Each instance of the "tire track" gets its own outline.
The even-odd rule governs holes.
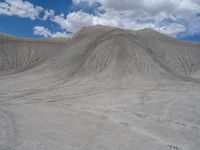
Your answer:
[[[171,149],[180,150],[186,150],[183,145],[180,145],[176,143],[163,139],[160,137],[154,134],[153,134],[147,130],[146,130],[142,128],[131,124],[132,123],[126,122],[126,121],[122,119],[118,119],[112,118],[108,116],[104,116],[103,114],[96,114],[95,112],[86,110],[86,112],[91,114],[99,116],[99,115],[102,116],[105,121],[108,121],[113,123],[119,126],[121,126],[128,129],[129,130],[131,131],[129,132],[133,132],[146,136],[144,137],[149,137],[147,138],[151,139],[160,144]],[[102,130],[104,126],[101,124],[98,125],[99,129],[99,130],[93,134],[92,135],[91,137],[96,137],[93,135],[98,135],[100,129],[101,130]],[[94,144],[96,139],[92,139],[94,140]],[[73,108],[76,109],[78,108]]]
[[[13,115],[9,112],[0,107],[0,117],[1,115],[6,124],[6,135],[7,133],[6,141],[5,145],[0,145],[0,150],[15,150],[15,148],[17,144],[18,129],[17,128],[16,122]]]

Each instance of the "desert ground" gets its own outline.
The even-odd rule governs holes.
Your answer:
[[[75,35],[70,39],[49,39],[43,40],[21,39],[5,35],[0,35],[0,150],[200,150],[200,44],[180,41],[149,29],[137,31],[125,30],[111,27],[101,26],[84,27]]]

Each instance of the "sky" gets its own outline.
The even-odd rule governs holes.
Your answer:
[[[150,28],[173,37],[183,40],[200,42],[200,0],[0,0],[0,32],[5,33],[19,37],[44,38],[53,37],[71,37],[84,26],[90,26],[99,24],[123,28],[126,29],[137,30],[145,28]]]

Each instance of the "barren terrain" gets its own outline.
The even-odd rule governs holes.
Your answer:
[[[180,41],[149,29],[137,31],[124,30],[116,28],[101,26],[94,26],[92,27],[86,27],[82,29],[70,39],[50,39],[42,40],[20,39],[4,35],[0,35],[0,150],[199,150],[200,144],[200,44]]]

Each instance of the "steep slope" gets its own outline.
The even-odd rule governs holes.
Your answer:
[[[179,41],[148,29],[140,31],[133,31],[101,26],[85,27],[77,33],[74,37],[66,42],[61,39],[43,40],[18,39],[4,36],[4,40],[0,40],[1,61],[2,65],[7,67],[2,67],[1,73],[5,72],[4,76],[0,76],[0,150],[103,150],[193,150],[199,150],[200,144],[200,84],[195,83],[200,74],[200,70],[195,71],[190,75],[182,73],[174,66],[176,61],[175,52],[181,57],[183,54],[182,48],[191,46],[197,49],[191,52],[190,56],[198,56],[199,50],[199,44],[187,43]],[[183,81],[196,81],[194,82],[181,82]],[[192,59],[187,61],[189,63],[193,61]],[[194,64],[198,68],[198,62]],[[27,60],[21,63],[23,59]],[[190,52],[189,48],[186,52]]]
[[[193,81],[198,82],[200,63],[200,45],[195,43],[182,42],[157,32],[150,29],[146,29],[138,31],[125,30],[111,27],[96,25],[98,26],[86,27],[82,28],[74,37],[67,42],[62,39],[40,40],[20,39],[3,36],[0,40],[1,42],[0,68],[1,72],[6,72],[12,70],[15,72],[19,72],[23,70],[29,69],[36,64],[41,64],[33,70],[38,72],[43,71],[51,72],[51,74],[58,74],[66,81],[78,78],[94,78],[102,80],[116,81],[143,80],[152,80],[156,81],[167,80],[172,80]]]
[[[94,75],[100,77],[102,76],[106,79],[116,80],[123,79],[134,79],[138,80],[151,79],[173,78],[171,75],[161,68],[154,61],[148,53],[148,50],[143,48],[139,44],[135,42],[135,37],[131,36],[122,30],[114,30],[106,34],[102,37],[93,42],[82,58],[81,64],[77,70],[76,74],[83,76],[86,75]]]
[[[1,34],[3,35],[0,35],[0,74],[8,74],[22,71],[28,69],[43,61],[52,55],[60,50],[64,49],[67,39],[42,39],[38,40],[28,39],[20,39],[6,35]]]
[[[162,47],[162,44],[167,44],[170,48],[175,42],[177,50],[183,47],[181,44],[187,45],[191,45],[197,50],[190,52],[192,56],[197,57],[200,52],[198,44],[191,44],[183,42],[177,41],[174,39],[148,29],[144,31],[132,31],[97,25],[99,26],[86,27],[79,31],[72,39],[69,43],[65,51],[56,63],[58,67],[62,69],[67,79],[78,77],[92,77],[114,81],[123,80],[145,80],[143,79],[152,80],[171,80],[198,81],[187,74],[188,75],[183,74],[177,70],[176,65],[175,59],[177,53],[181,53],[178,55],[183,55],[184,51],[177,51],[174,54],[174,49],[163,49],[159,49],[159,47]],[[160,42],[159,43],[160,36],[165,40]],[[199,67],[197,62],[194,67]],[[156,38],[159,42],[154,42]],[[155,46],[151,48],[149,45]],[[170,41],[168,43],[164,41]]]
[[[190,42],[186,42],[180,41],[174,38],[169,37],[165,35],[154,31],[154,30],[149,29],[145,29],[137,32],[139,42],[146,47],[152,50],[153,53],[156,58],[163,64],[179,74],[185,76],[189,77],[194,75],[200,67],[200,44]]]

